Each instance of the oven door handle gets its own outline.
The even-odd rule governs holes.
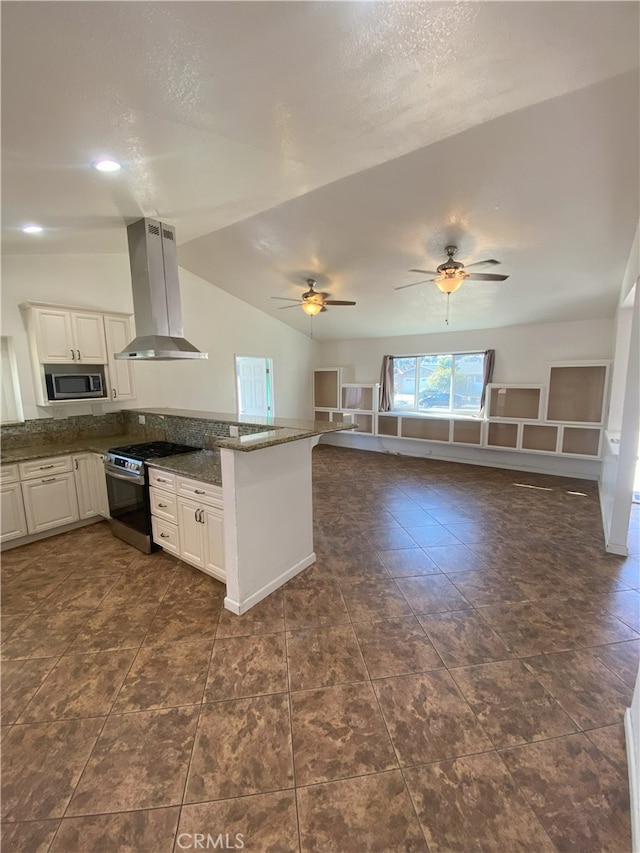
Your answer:
[[[143,475],[124,475],[118,472],[118,474],[110,468],[105,465],[105,474],[110,477],[127,482],[132,483],[145,484],[145,479]]]

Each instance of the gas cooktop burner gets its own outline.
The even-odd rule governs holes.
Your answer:
[[[112,448],[107,452],[129,458],[133,460],[141,461],[196,451],[199,448],[165,441],[157,441]]]

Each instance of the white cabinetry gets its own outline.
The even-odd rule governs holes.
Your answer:
[[[107,353],[102,313],[75,311],[52,307],[28,307],[26,311],[31,312],[30,325],[34,339],[33,343],[39,363],[54,363],[77,362],[91,364],[105,364]]]
[[[107,354],[107,361],[109,373],[109,385],[108,392],[111,399],[121,401],[135,399],[135,389],[132,363],[125,360],[116,360],[113,355],[123,350],[133,337],[129,317],[121,315],[105,315],[104,320]]]
[[[187,478],[160,469],[150,468],[150,496],[154,542],[194,566],[224,582],[226,578],[225,569],[222,491],[220,487]]]
[[[29,534],[37,533],[80,520],[73,472],[69,472],[39,479],[28,480],[21,483],[28,529]]]
[[[19,480],[19,471],[17,465],[4,465],[0,470],[0,481],[1,485],[0,492],[1,528],[0,542],[8,541],[27,535],[27,527],[21,488]]]
[[[106,481],[102,455],[94,453],[84,453],[73,456],[74,475],[78,504],[79,518],[84,519],[100,515],[104,517],[109,517],[108,500],[106,489]]]

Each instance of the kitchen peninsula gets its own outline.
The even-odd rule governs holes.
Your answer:
[[[102,499],[94,506],[81,498],[106,492],[102,457],[110,448],[153,441],[167,441],[193,447],[194,452],[149,461],[151,508],[154,539],[162,548],[226,583],[225,607],[237,614],[242,614],[313,562],[312,450],[323,433],[356,427],[351,423],[246,417],[229,414],[176,409],[141,409],[61,420],[43,419],[3,429],[2,463],[3,503],[3,549],[17,546],[109,516]],[[23,494],[37,490],[44,520],[24,518]],[[55,491],[55,507],[44,498]]]
[[[168,438],[203,447],[201,452],[159,459],[151,469],[152,483],[158,480],[158,471],[174,475],[187,486],[195,481],[221,488],[221,524],[224,534],[224,569],[226,577],[225,607],[237,614],[242,614],[313,562],[312,450],[323,433],[355,428],[355,424],[340,422],[319,422],[271,418],[263,420],[253,417],[179,409],[147,409],[135,411],[135,415],[144,416],[146,424],[155,430],[163,431]],[[194,509],[194,520],[203,519],[208,509],[205,496],[203,509]],[[237,427],[238,436],[230,436],[231,427]],[[208,505],[216,507],[215,496]],[[163,544],[160,532],[156,541]]]

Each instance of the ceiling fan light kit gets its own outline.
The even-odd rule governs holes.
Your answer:
[[[283,306],[286,308],[300,306],[305,314],[312,317],[326,310],[326,306],[355,306],[356,302],[352,301],[336,300],[327,299],[330,293],[318,292],[314,289],[317,283],[315,279],[307,278],[305,283],[309,286],[309,290],[302,294],[301,300],[297,300],[280,297],[271,297],[283,301],[293,302],[293,305]]]

